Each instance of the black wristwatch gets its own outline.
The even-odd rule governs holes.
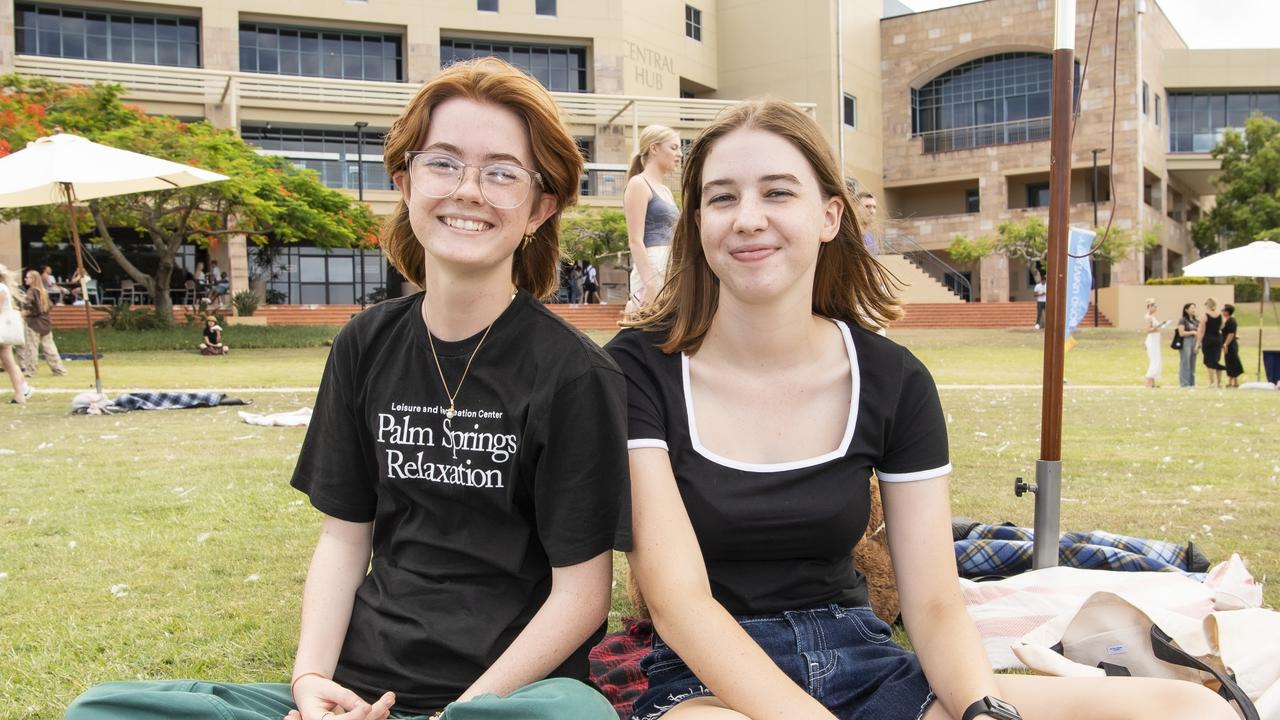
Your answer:
[[[976,701],[965,710],[962,716],[962,720],[971,720],[984,715],[997,720],[1023,720],[1014,706],[995,697],[987,696]]]

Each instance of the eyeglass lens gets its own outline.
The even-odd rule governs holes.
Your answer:
[[[441,198],[453,195],[463,183],[469,168],[476,168],[479,174],[480,191],[487,203],[499,208],[508,209],[517,207],[523,203],[528,196],[533,180],[531,172],[517,165],[506,163],[496,163],[480,167],[465,164],[452,156],[435,153],[411,154],[409,160],[411,180],[418,190],[429,197]]]

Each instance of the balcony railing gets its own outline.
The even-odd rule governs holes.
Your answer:
[[[378,113],[395,117],[420,88],[417,84],[350,80],[182,68],[20,55],[15,57],[15,70],[22,74],[48,77],[62,82],[82,84],[105,82],[123,84],[130,99],[258,107]],[[701,129],[736,100],[692,99],[552,92],[568,125],[631,126],[633,134],[648,124],[662,124],[679,129]],[[817,113],[815,103],[798,103],[811,117]]]
[[[1047,140],[1050,134],[1050,117],[1036,118],[923,132],[917,135],[923,139],[923,153],[937,153],[991,146]]]

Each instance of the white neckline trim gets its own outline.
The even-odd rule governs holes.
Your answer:
[[[778,463],[752,463],[735,460],[715,453],[701,443],[694,411],[688,354],[681,353],[683,392],[691,445],[696,452],[711,462],[734,469],[750,472],[778,472],[799,469],[823,464],[843,457],[849,449],[857,422],[860,392],[860,374],[857,354],[849,328],[841,320],[833,320],[841,332],[850,364],[851,386],[850,405],[846,428],[839,446],[830,452],[814,457]]]

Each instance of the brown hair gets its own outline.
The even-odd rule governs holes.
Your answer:
[[[391,127],[384,144],[384,163],[390,177],[400,177],[408,188],[406,152],[421,148],[427,136],[431,113],[441,102],[460,97],[505,108],[515,113],[527,128],[535,168],[542,175],[542,186],[535,192],[552,194],[556,201],[556,210],[514,254],[513,282],[540,299],[557,289],[560,256],[559,223],[562,211],[576,202],[584,163],[575,141],[561,119],[557,105],[547,91],[532,78],[500,59],[488,57],[451,65],[420,89]],[[421,286],[424,282],[425,253],[410,224],[408,209],[403,196],[383,225],[380,240],[382,250],[401,275]]]
[[[27,272],[25,278],[29,292],[34,292],[37,299],[37,305],[40,313],[44,313],[49,311],[51,307],[51,302],[40,271],[32,269]]]
[[[712,146],[724,136],[739,129],[752,128],[776,134],[796,147],[809,162],[824,197],[840,197],[844,203],[836,236],[819,248],[813,291],[812,312],[821,316],[841,319],[874,331],[902,315],[893,293],[901,284],[875,260],[863,243],[863,233],[837,162],[818,125],[794,104],[778,100],[748,101],[726,110],[698,136],[687,155],[682,175],[683,208],[674,231],[667,282],[654,300],[624,325],[666,333],[663,352],[696,351],[708,330],[718,307],[719,281],[710,268],[703,253],[696,213],[701,206],[703,165]]]
[[[670,138],[679,138],[678,133],[669,127],[655,124],[647,126],[641,131],[638,140],[638,150],[631,160],[627,175],[627,180],[643,172],[645,163],[654,145],[660,144]]]

